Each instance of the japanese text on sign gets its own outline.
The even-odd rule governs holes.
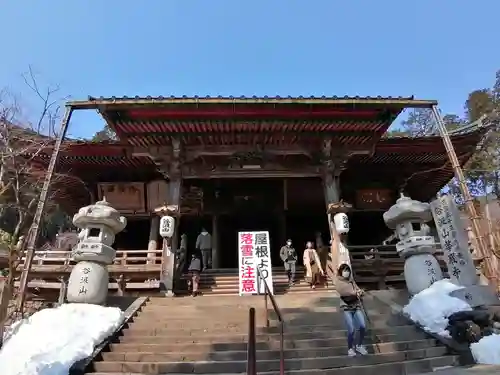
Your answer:
[[[270,254],[270,247],[269,232],[264,231],[260,232],[238,232],[239,261],[239,295],[250,294],[263,293],[265,288],[263,279],[266,281],[271,293],[273,293],[272,268]],[[257,267],[263,280],[258,283]]]
[[[451,196],[443,195],[431,203],[431,207],[444,257],[447,266],[450,279],[458,284],[468,286],[477,283],[477,277],[474,265],[469,250],[466,236],[457,207]]]

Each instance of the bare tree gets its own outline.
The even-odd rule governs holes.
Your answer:
[[[41,108],[40,113],[33,122],[21,121],[22,107],[17,99],[6,90],[0,91],[0,246],[4,253],[8,254],[8,274],[3,286],[0,304],[0,341],[3,336],[3,327],[9,316],[9,304],[14,294],[14,286],[17,270],[22,261],[23,242],[28,230],[38,202],[39,196],[45,177],[45,166],[43,162],[52,147],[56,133],[54,126],[59,117],[61,99],[56,99],[59,87],[49,87],[42,90],[37,83],[36,77],[31,67],[27,73],[22,76],[26,84],[41,102]],[[52,189],[52,197],[58,192]],[[52,181],[57,184],[57,177]]]

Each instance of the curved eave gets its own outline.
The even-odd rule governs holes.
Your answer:
[[[130,140],[136,145],[157,144],[168,141],[165,136],[190,133],[205,134],[229,132],[287,132],[292,131],[327,132],[363,131],[378,139],[405,107],[429,107],[436,104],[436,101],[418,100],[411,97],[278,97],[154,97],[90,98],[85,101],[74,101],[67,104],[75,109],[98,109],[108,124],[123,141]],[[155,134],[160,137],[152,139]]]
[[[416,138],[406,137],[382,138],[376,145],[373,155],[360,156],[355,158],[354,162],[362,164],[401,164],[410,163],[425,164],[448,161],[447,153],[441,137],[437,136],[431,137],[420,137]],[[487,128],[479,128],[471,132],[464,134],[454,135],[450,137],[456,153],[460,156],[466,154],[470,154],[474,153],[487,131]]]
[[[399,179],[405,181],[402,187],[411,197],[424,201],[428,201],[437,193],[455,176],[441,137],[437,136],[428,137],[414,138],[404,137],[388,138],[380,140],[372,156],[363,156],[355,158],[349,163],[349,167],[357,170],[361,168],[382,173],[399,173]],[[464,166],[473,155],[486,132],[487,128],[478,128],[471,132],[450,136],[461,166]]]

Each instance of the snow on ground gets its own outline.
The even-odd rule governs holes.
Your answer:
[[[476,362],[480,364],[500,365],[500,335],[494,334],[489,336],[485,336],[476,343],[472,343],[470,346],[471,351]]]
[[[472,310],[469,304],[458,298],[448,295],[455,290],[464,288],[451,283],[447,278],[434,283],[428,288],[416,294],[404,308],[403,311],[415,322],[417,322],[424,327],[427,331],[435,333],[445,337],[450,337],[449,333],[446,329],[448,325],[448,317],[454,313],[461,311],[468,311]]]
[[[443,279],[417,294],[413,297],[403,310],[413,321],[417,322],[427,330],[445,337],[450,337],[449,333],[446,329],[448,325],[448,317],[456,312],[473,310],[469,304],[455,297],[449,295],[452,291],[463,288],[452,283],[447,279]],[[500,365],[500,335],[494,334],[492,335],[483,337],[479,342],[470,344],[471,351],[476,362],[480,364]]]
[[[15,323],[11,329],[6,332],[6,338],[8,338],[0,352],[0,375],[67,375],[70,368],[74,363],[91,355],[95,347],[120,326],[124,318],[123,312],[118,308],[84,304],[65,304],[59,307],[41,310],[23,321]]]

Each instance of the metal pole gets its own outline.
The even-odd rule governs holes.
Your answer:
[[[249,321],[248,334],[247,357],[247,375],[257,375],[256,364],[256,341],[255,324],[256,326],[255,319],[255,308],[251,307],[249,310]]]
[[[31,268],[35,252],[36,243],[40,233],[40,224],[49,192],[52,179],[58,159],[61,146],[66,134],[73,110],[72,106],[66,106],[65,114],[62,120],[60,129],[48,167],[44,183],[40,195],[36,211],[34,215],[32,223],[28,233],[28,237],[25,249],[26,253],[26,257],[23,266],[23,270],[21,275],[19,293],[16,308],[17,312],[23,314],[24,303],[28,280],[29,273]]]
[[[485,276],[492,282],[495,280],[495,273],[492,269],[492,266],[490,260],[491,257],[484,247],[481,235],[479,218],[474,205],[472,197],[467,186],[465,177],[461,168],[460,164],[444,122],[436,106],[435,105],[431,107],[433,116],[444,145],[454,173],[459,185],[460,190],[464,198],[465,207],[471,220],[472,226],[472,230],[476,238],[476,248],[480,257],[484,260],[484,266]]]

